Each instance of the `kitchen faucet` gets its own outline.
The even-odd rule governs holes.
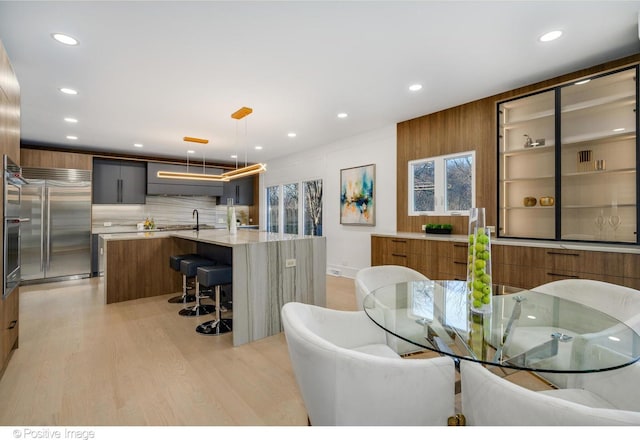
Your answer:
[[[195,215],[196,221],[196,226],[193,228],[197,231],[199,231],[199,214],[197,209],[194,209],[192,213],[192,219]]]

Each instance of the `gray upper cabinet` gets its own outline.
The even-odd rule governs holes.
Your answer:
[[[193,196],[211,196],[218,197],[223,195],[223,182],[210,181],[188,180],[161,178],[157,177],[157,171],[187,172],[187,165],[182,165],[168,164],[156,162],[148,162],[147,185],[147,194],[152,195],[170,195]],[[223,170],[218,168],[213,168],[205,168],[206,174],[222,174]],[[191,166],[188,171],[192,173],[203,173],[203,167]]]
[[[147,172],[145,162],[95,158],[93,165],[93,176],[92,187],[93,199],[92,203],[97,204],[145,204]]]
[[[224,183],[224,191],[221,198],[221,204],[227,204],[227,199],[232,198],[235,205],[253,205],[253,190],[254,176],[248,176],[250,177],[241,178]]]

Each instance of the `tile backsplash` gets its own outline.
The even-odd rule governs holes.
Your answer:
[[[227,210],[227,204],[216,205],[216,197],[198,196],[181,197],[177,196],[147,196],[145,205],[108,205],[96,204],[92,205],[92,226],[101,228],[105,222],[110,222],[114,226],[134,226],[138,223],[142,222],[148,217],[153,219],[158,226],[166,225],[195,224],[195,220],[192,215],[194,208],[198,210],[199,221],[201,225],[211,225],[226,226]],[[236,205],[236,215],[242,224],[258,224],[257,219],[249,219],[248,215],[249,211],[248,206]]]

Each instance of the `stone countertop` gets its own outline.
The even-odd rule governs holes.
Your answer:
[[[540,247],[558,249],[591,251],[625,253],[640,254],[640,246],[631,244],[597,243],[539,240],[496,238],[492,237],[491,243],[497,245]],[[459,234],[434,234],[403,232],[395,233],[373,233],[372,236],[391,237],[413,239],[434,240],[456,242],[468,242],[468,236]]]
[[[292,234],[275,233],[248,229],[239,229],[236,235],[230,235],[226,229],[208,229],[197,231],[190,230],[180,231],[149,231],[99,234],[105,241],[147,239],[169,237],[174,237],[229,247],[248,244],[295,240],[302,239],[318,238],[320,237],[303,236]]]
[[[194,231],[174,231],[171,236],[200,242],[213,244],[230,247],[241,245],[260,243],[286,241],[303,239],[322,238],[318,237],[308,236],[261,231],[249,229],[239,229],[236,235],[232,235],[226,230],[202,230],[198,232]]]

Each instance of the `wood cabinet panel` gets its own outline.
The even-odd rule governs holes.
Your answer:
[[[195,242],[184,240],[178,240],[171,237],[157,238],[107,241],[106,245],[108,255],[105,275],[107,288],[106,299],[107,304],[138,298],[156,296],[162,293],[180,292],[182,288],[182,275],[169,267],[169,257],[172,255],[192,253],[196,252]],[[124,266],[136,266],[141,265],[148,267],[154,267],[158,270],[150,271],[119,270]],[[126,296],[126,292],[135,292],[136,298]]]
[[[2,300],[3,304],[2,317],[2,364],[5,365],[9,358],[12,351],[18,347],[19,323],[19,288],[16,288],[8,297]]]
[[[89,154],[37,149],[21,148],[21,167],[48,168],[75,169],[86,170],[92,170],[92,160],[93,156]]]
[[[626,278],[640,279],[640,254],[625,254],[623,262],[623,276]]]

